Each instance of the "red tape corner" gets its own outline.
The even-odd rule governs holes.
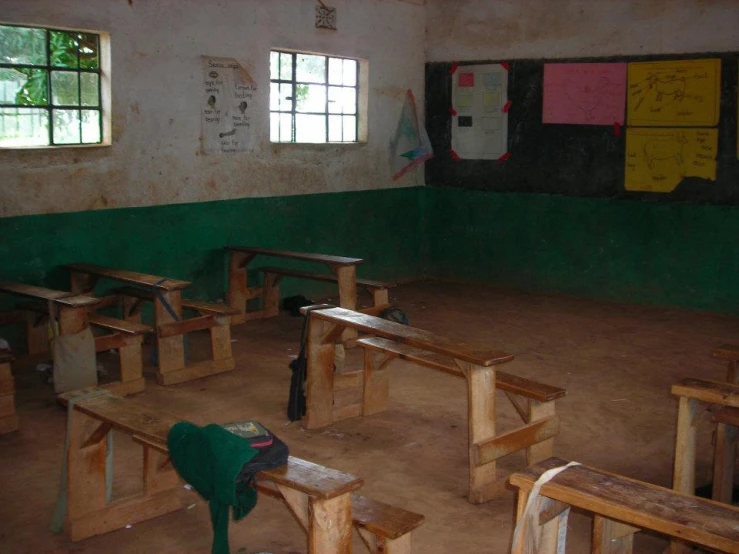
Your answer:
[[[507,72],[510,68],[510,64],[509,63],[504,61],[505,62],[500,62],[500,64]]]
[[[450,154],[454,161],[460,161],[461,158],[460,157],[452,148],[450,151]]]
[[[502,108],[501,112],[502,111],[504,113],[508,113],[512,104],[512,100],[508,100]]]
[[[510,152],[506,152],[497,159],[497,163],[500,165],[501,165],[507,160],[512,157]]]
[[[460,65],[456,62],[454,62],[451,67],[449,71],[449,74],[452,75],[455,73],[459,66]]]
[[[621,124],[617,122],[615,122],[613,131],[615,136],[618,137],[622,136],[621,135]]]
[[[449,112],[452,116],[456,116],[457,115],[457,111],[453,108],[455,107],[450,106],[449,108]]]

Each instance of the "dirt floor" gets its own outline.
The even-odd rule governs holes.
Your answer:
[[[555,445],[555,455],[668,487],[671,482],[677,403],[669,387],[684,376],[724,379],[726,366],[709,356],[712,346],[739,340],[739,319],[684,311],[625,305],[554,296],[524,294],[484,287],[423,281],[394,289],[390,300],[406,312],[413,326],[513,353],[517,357],[504,370],[568,389],[568,394],[556,404],[563,423]],[[302,318],[285,315],[233,327],[236,371],[168,388],[155,385],[152,367],[147,368],[147,390],[131,399],[199,424],[257,419],[281,437],[294,455],[363,477],[362,494],[426,515],[426,523],[413,534],[415,554],[508,553],[514,514],[515,492],[480,506],[466,502],[467,473],[466,394],[464,381],[445,374],[393,361],[390,410],[373,416],[342,421],[325,429],[305,432],[298,423],[288,424],[285,413],[290,374],[288,364],[298,353]],[[21,431],[0,437],[0,553],[209,553],[211,534],[207,505],[193,492],[188,493],[187,509],[115,532],[76,543],[49,530],[59,484],[66,418],[49,388],[34,369],[37,360],[27,360],[14,366]],[[230,526],[232,553],[270,552],[280,554],[306,552],[306,537],[281,502],[261,496],[257,508],[244,520]],[[123,435],[115,435],[115,495],[127,494],[140,488],[141,450]],[[568,553],[589,552],[590,518],[575,513],[569,521]],[[697,483],[710,481],[711,433],[708,426],[699,438]],[[663,539],[639,534],[634,542],[636,553],[661,552],[666,544]],[[501,395],[498,409],[501,429],[520,421],[510,404]],[[504,472],[520,469],[524,458],[515,454],[499,464]],[[348,351],[347,368],[360,367],[361,354],[357,349]],[[190,345],[195,353],[208,336],[193,336]],[[354,552],[365,551],[355,536]],[[106,367],[114,367],[115,359],[107,354]]]

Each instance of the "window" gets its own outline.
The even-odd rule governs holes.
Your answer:
[[[360,92],[360,69],[362,64],[360,60],[296,52],[272,51],[270,60],[271,76],[270,103],[270,136],[272,142],[313,143],[352,143],[365,140],[361,114],[363,102]]]
[[[100,144],[104,142],[104,93],[102,83],[104,77],[101,70],[101,35],[85,31],[63,30],[0,24],[0,147],[23,147]]]

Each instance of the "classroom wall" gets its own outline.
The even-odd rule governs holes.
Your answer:
[[[739,26],[739,2],[734,0],[576,0],[499,0],[492,2],[485,0],[427,0],[427,62],[440,61],[580,57],[701,52],[734,51],[738,49],[736,30]]]
[[[739,270],[739,207],[701,204],[648,195],[639,200],[612,197],[592,198],[569,196],[565,185],[558,187],[556,175],[566,173],[566,167],[551,167],[547,172],[535,167],[528,174],[532,180],[544,176],[546,183],[528,181],[528,190],[548,190],[553,194],[469,190],[456,172],[455,183],[435,183],[426,189],[428,225],[428,272],[438,277],[486,282],[532,291],[558,293],[604,299],[739,314],[739,290],[735,287]],[[732,0],[699,1],[695,0],[604,0],[596,2],[571,0],[553,3],[546,0],[456,1],[429,0],[427,4],[427,62],[443,61],[544,59],[739,51],[739,3]],[[490,171],[491,186],[478,188],[505,189],[507,184],[495,182],[504,172]],[[430,88],[426,96],[433,105]]]
[[[330,5],[337,8],[338,31],[314,28],[315,0],[223,0],[211,3],[198,0],[64,0],[3,0],[0,21],[108,31],[112,39],[113,146],[107,147],[12,151],[0,149],[0,217],[275,196],[391,188],[423,184],[420,170],[395,183],[390,180],[387,145],[394,134],[407,89],[413,89],[419,105],[423,106],[423,80],[425,11],[422,5],[394,0],[333,0]],[[367,144],[325,146],[271,145],[268,132],[269,51],[273,46],[369,59],[369,117],[371,122]],[[229,156],[202,156],[199,151],[202,69],[201,55],[235,57],[259,86],[257,121],[254,130],[258,139],[253,152]]]

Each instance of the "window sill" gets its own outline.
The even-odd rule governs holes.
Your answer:
[[[113,145],[109,142],[104,143],[92,144],[79,144],[57,145],[47,145],[25,146],[0,146],[0,150],[15,151],[42,150],[83,149],[107,148]]]

